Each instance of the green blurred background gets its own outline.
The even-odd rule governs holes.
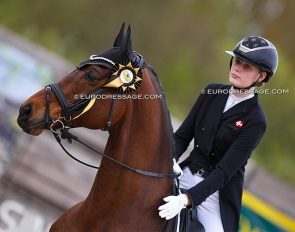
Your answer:
[[[160,78],[167,97],[170,111],[176,118],[183,120],[202,89],[211,82],[228,83],[229,57],[223,50],[232,50],[239,40],[250,35],[259,35],[271,40],[278,50],[280,61],[276,75],[263,89],[275,89],[288,91],[284,94],[260,94],[260,100],[266,114],[268,125],[267,132],[253,155],[255,161],[295,187],[295,158],[294,154],[295,148],[294,135],[295,125],[293,121],[295,109],[294,72],[295,46],[294,14],[295,0],[154,0],[133,0],[125,1],[103,0],[25,0],[0,0],[0,24],[51,50],[68,59],[75,64],[112,46],[115,37],[122,23],[132,24],[133,48],[144,56],[145,60],[154,67]]]

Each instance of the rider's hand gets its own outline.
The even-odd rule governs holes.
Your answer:
[[[183,172],[179,165],[177,163],[175,159],[173,159],[173,170],[175,174],[179,175],[178,178],[180,178],[183,174]]]
[[[159,213],[160,217],[165,219],[168,220],[174,217],[178,214],[180,213],[180,211],[188,205],[188,198],[183,194],[181,194],[177,196],[171,196],[165,197],[163,200],[168,203],[166,203],[158,208],[160,212]]]

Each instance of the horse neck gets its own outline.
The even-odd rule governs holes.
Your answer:
[[[109,131],[110,135],[104,152],[115,159],[131,167],[147,171],[161,173],[172,173],[173,137],[173,132],[169,114],[163,94],[160,90],[159,85],[156,85],[154,80],[149,79],[148,72],[143,70],[145,78],[140,88],[154,89],[154,93],[162,94],[162,99],[152,100],[134,100],[124,115],[116,124],[112,125]],[[103,158],[90,193],[89,194],[83,205],[85,210],[90,212],[95,211],[95,215],[102,216],[110,212],[109,205],[115,205],[114,212],[117,216],[125,218],[129,216],[145,213],[147,220],[152,217],[156,220],[159,220],[159,216],[155,213],[157,208],[162,202],[163,197],[172,194],[172,184],[173,180],[170,178],[160,178],[143,175],[130,170],[110,160]],[[118,216],[117,212],[124,209],[129,209],[122,215]],[[144,229],[149,225],[141,222]],[[165,228],[165,221],[159,221]]]
[[[171,164],[173,152],[173,131],[164,93],[162,92],[159,81],[154,77],[149,68],[147,68],[142,70],[144,75],[142,87],[138,88],[144,90],[138,93],[142,96],[147,94],[160,97],[160,99],[134,99],[131,104],[128,105],[128,109],[120,121],[114,128],[110,130],[110,134],[105,151],[113,154],[124,163],[133,166],[151,171],[170,173],[171,171]]]

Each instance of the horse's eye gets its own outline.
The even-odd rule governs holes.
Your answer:
[[[97,74],[94,73],[90,70],[86,72],[85,77],[89,82],[95,82],[99,80],[100,79],[97,75]]]

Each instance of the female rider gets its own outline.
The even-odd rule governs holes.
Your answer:
[[[245,166],[251,154],[260,141],[266,129],[266,121],[264,113],[258,101],[258,96],[254,89],[263,85],[275,74],[278,64],[278,57],[277,50],[271,42],[259,36],[251,36],[241,40],[232,51],[225,51],[232,56],[230,62],[229,85],[217,84],[210,84],[202,91],[185,120],[174,135],[175,146],[174,163],[174,171],[183,173],[180,178],[180,187],[184,192],[177,196],[169,196],[163,199],[166,203],[159,207],[159,215],[167,220],[175,216],[185,207],[191,207],[196,210],[198,219],[203,225],[206,231],[212,232],[223,231],[238,231],[244,178]],[[181,170],[176,162],[188,147],[192,139],[194,139],[194,147],[189,156],[180,164]]]

